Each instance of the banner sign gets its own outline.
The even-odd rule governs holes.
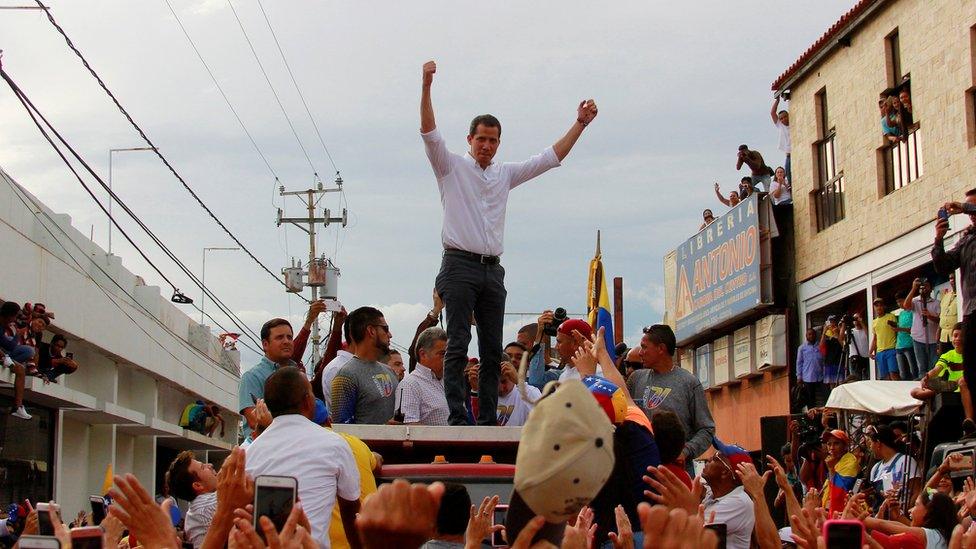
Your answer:
[[[753,194],[682,244],[676,251],[675,333],[679,346],[710,329],[748,313],[761,303],[761,277],[759,195]]]

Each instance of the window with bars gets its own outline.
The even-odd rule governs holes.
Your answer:
[[[813,210],[817,231],[821,231],[844,219],[845,215],[844,194],[844,176],[843,171],[838,169],[836,161],[836,130],[829,126],[828,107],[826,89],[822,89],[815,96],[818,132],[821,137],[813,146],[817,169],[816,175],[818,184],[811,193],[814,204]]]
[[[888,144],[882,148],[882,162],[884,170],[885,195],[889,194],[920,178],[923,174],[922,137],[921,128],[917,123],[908,129],[908,133],[905,138]]]

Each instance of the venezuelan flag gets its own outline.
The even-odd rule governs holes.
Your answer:
[[[822,497],[822,503],[831,515],[835,511],[843,511],[848,494],[853,488],[859,469],[859,460],[851,453],[845,453],[835,466],[834,471],[825,482],[825,490]]]
[[[614,349],[615,345],[613,333],[613,319],[610,311],[609,296],[602,263],[602,258],[600,246],[600,234],[598,230],[596,255],[590,262],[588,283],[587,302],[587,308],[589,316],[589,322],[595,332],[602,326],[605,331],[605,342],[607,350],[612,360],[616,360]]]

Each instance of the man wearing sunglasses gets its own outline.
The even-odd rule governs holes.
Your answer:
[[[372,307],[360,307],[348,315],[347,322],[350,339],[355,345],[355,355],[342,366],[333,380],[330,392],[334,423],[385,424],[393,418],[398,380],[393,371],[379,360],[389,353],[392,334],[382,312]]]
[[[649,418],[658,410],[669,410],[677,415],[687,434],[687,441],[681,457],[690,475],[694,476],[693,460],[706,451],[711,444],[715,431],[715,424],[708,407],[701,381],[693,374],[675,365],[673,359],[676,347],[675,335],[670,326],[662,324],[645,327],[641,343],[641,358],[644,368],[634,372],[627,381],[627,387],[636,402]]]

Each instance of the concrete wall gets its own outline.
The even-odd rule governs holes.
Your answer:
[[[45,385],[36,378],[27,379],[26,406],[52,408],[57,422],[54,450],[54,497],[72,514],[88,506],[88,495],[101,493],[106,470],[110,464],[116,474],[134,473],[149,490],[158,492],[156,463],[157,446],[163,439],[169,448],[203,450],[228,450],[236,441],[238,361],[222,351],[216,339],[187,316],[188,311],[173,305],[158,287],[146,286],[137,276],[124,268],[120,258],[108,254],[71,226],[69,216],[56,214],[18,186],[0,168],[0,238],[7,256],[19,259],[5,264],[0,276],[0,298],[17,302],[41,302],[57,315],[50,331],[65,335],[80,367],[76,373],[61,377],[56,384]],[[200,398],[219,405],[229,426],[223,439],[202,437],[177,427],[184,406]],[[0,368],[0,385],[10,385],[13,380],[8,370]],[[191,329],[202,343],[195,349],[189,341]]]
[[[970,135],[974,127],[967,91],[976,84],[971,28],[976,24],[976,3],[968,0],[945,0],[935,3],[924,0],[886,1],[885,6],[852,33],[849,47],[840,46],[791,87],[790,117],[791,121],[793,189],[796,226],[797,281],[803,281],[931,222],[941,204],[950,199],[961,200],[966,190],[975,186],[972,176],[976,171],[976,155]],[[877,151],[883,144],[877,98],[888,86],[884,38],[897,28],[899,33],[902,73],[910,73],[915,122],[920,122],[924,174],[906,187],[885,196]],[[817,184],[814,144],[818,139],[815,94],[825,88],[828,106],[828,127],[836,127],[836,162],[846,179],[845,219],[818,233],[810,193]]]

